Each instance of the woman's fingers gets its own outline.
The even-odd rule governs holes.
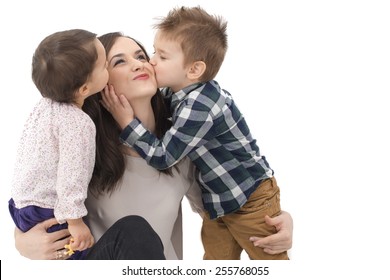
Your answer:
[[[266,253],[272,254],[276,254],[281,253],[292,248],[292,243],[293,221],[290,214],[286,212],[282,211],[280,215],[272,218],[268,216],[265,217],[266,224],[276,227],[277,233],[261,238],[253,236],[254,237],[250,237],[250,241],[252,241],[254,246],[263,248]]]
[[[69,258],[70,257],[67,253],[67,249],[60,249],[62,250],[57,250],[55,251],[53,256],[53,260],[65,260]]]

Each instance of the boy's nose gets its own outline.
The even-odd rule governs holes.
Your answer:
[[[157,65],[156,64],[154,60],[154,56],[153,55],[150,59],[149,63],[153,66]]]

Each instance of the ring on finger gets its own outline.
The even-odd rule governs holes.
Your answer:
[[[61,250],[57,250],[56,253],[55,259],[58,260],[60,260],[64,258],[65,256],[65,250],[63,249]]]

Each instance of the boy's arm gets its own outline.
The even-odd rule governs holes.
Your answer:
[[[120,136],[120,140],[125,144],[133,148],[152,166],[157,169],[165,169],[174,165],[191,152],[192,150],[204,145],[207,142],[215,137],[211,129],[213,122],[209,108],[198,105],[196,110],[192,105],[185,104],[178,108],[172,127],[165,134],[160,140],[144,127],[138,118],[131,120],[133,112],[129,102],[123,97],[118,98],[111,90],[104,92],[106,100],[103,100],[106,108],[113,116],[123,129],[123,124],[130,120],[128,124],[123,130]],[[127,111],[130,107],[131,111]]]
[[[174,165],[194,150],[204,145],[216,136],[211,129],[213,125],[213,120],[208,110],[200,110],[196,109],[190,104],[183,102],[179,107],[172,121],[172,126],[164,135],[160,140],[144,127],[140,121],[136,118],[121,132],[120,139],[123,143],[132,147],[152,166],[157,169],[165,169]]]

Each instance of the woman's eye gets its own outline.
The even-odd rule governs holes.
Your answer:
[[[124,60],[123,59],[119,59],[114,62],[114,67],[119,64],[124,62]]]
[[[137,55],[137,59],[141,61],[146,61],[147,60],[146,55],[142,54],[141,53],[138,57]]]

